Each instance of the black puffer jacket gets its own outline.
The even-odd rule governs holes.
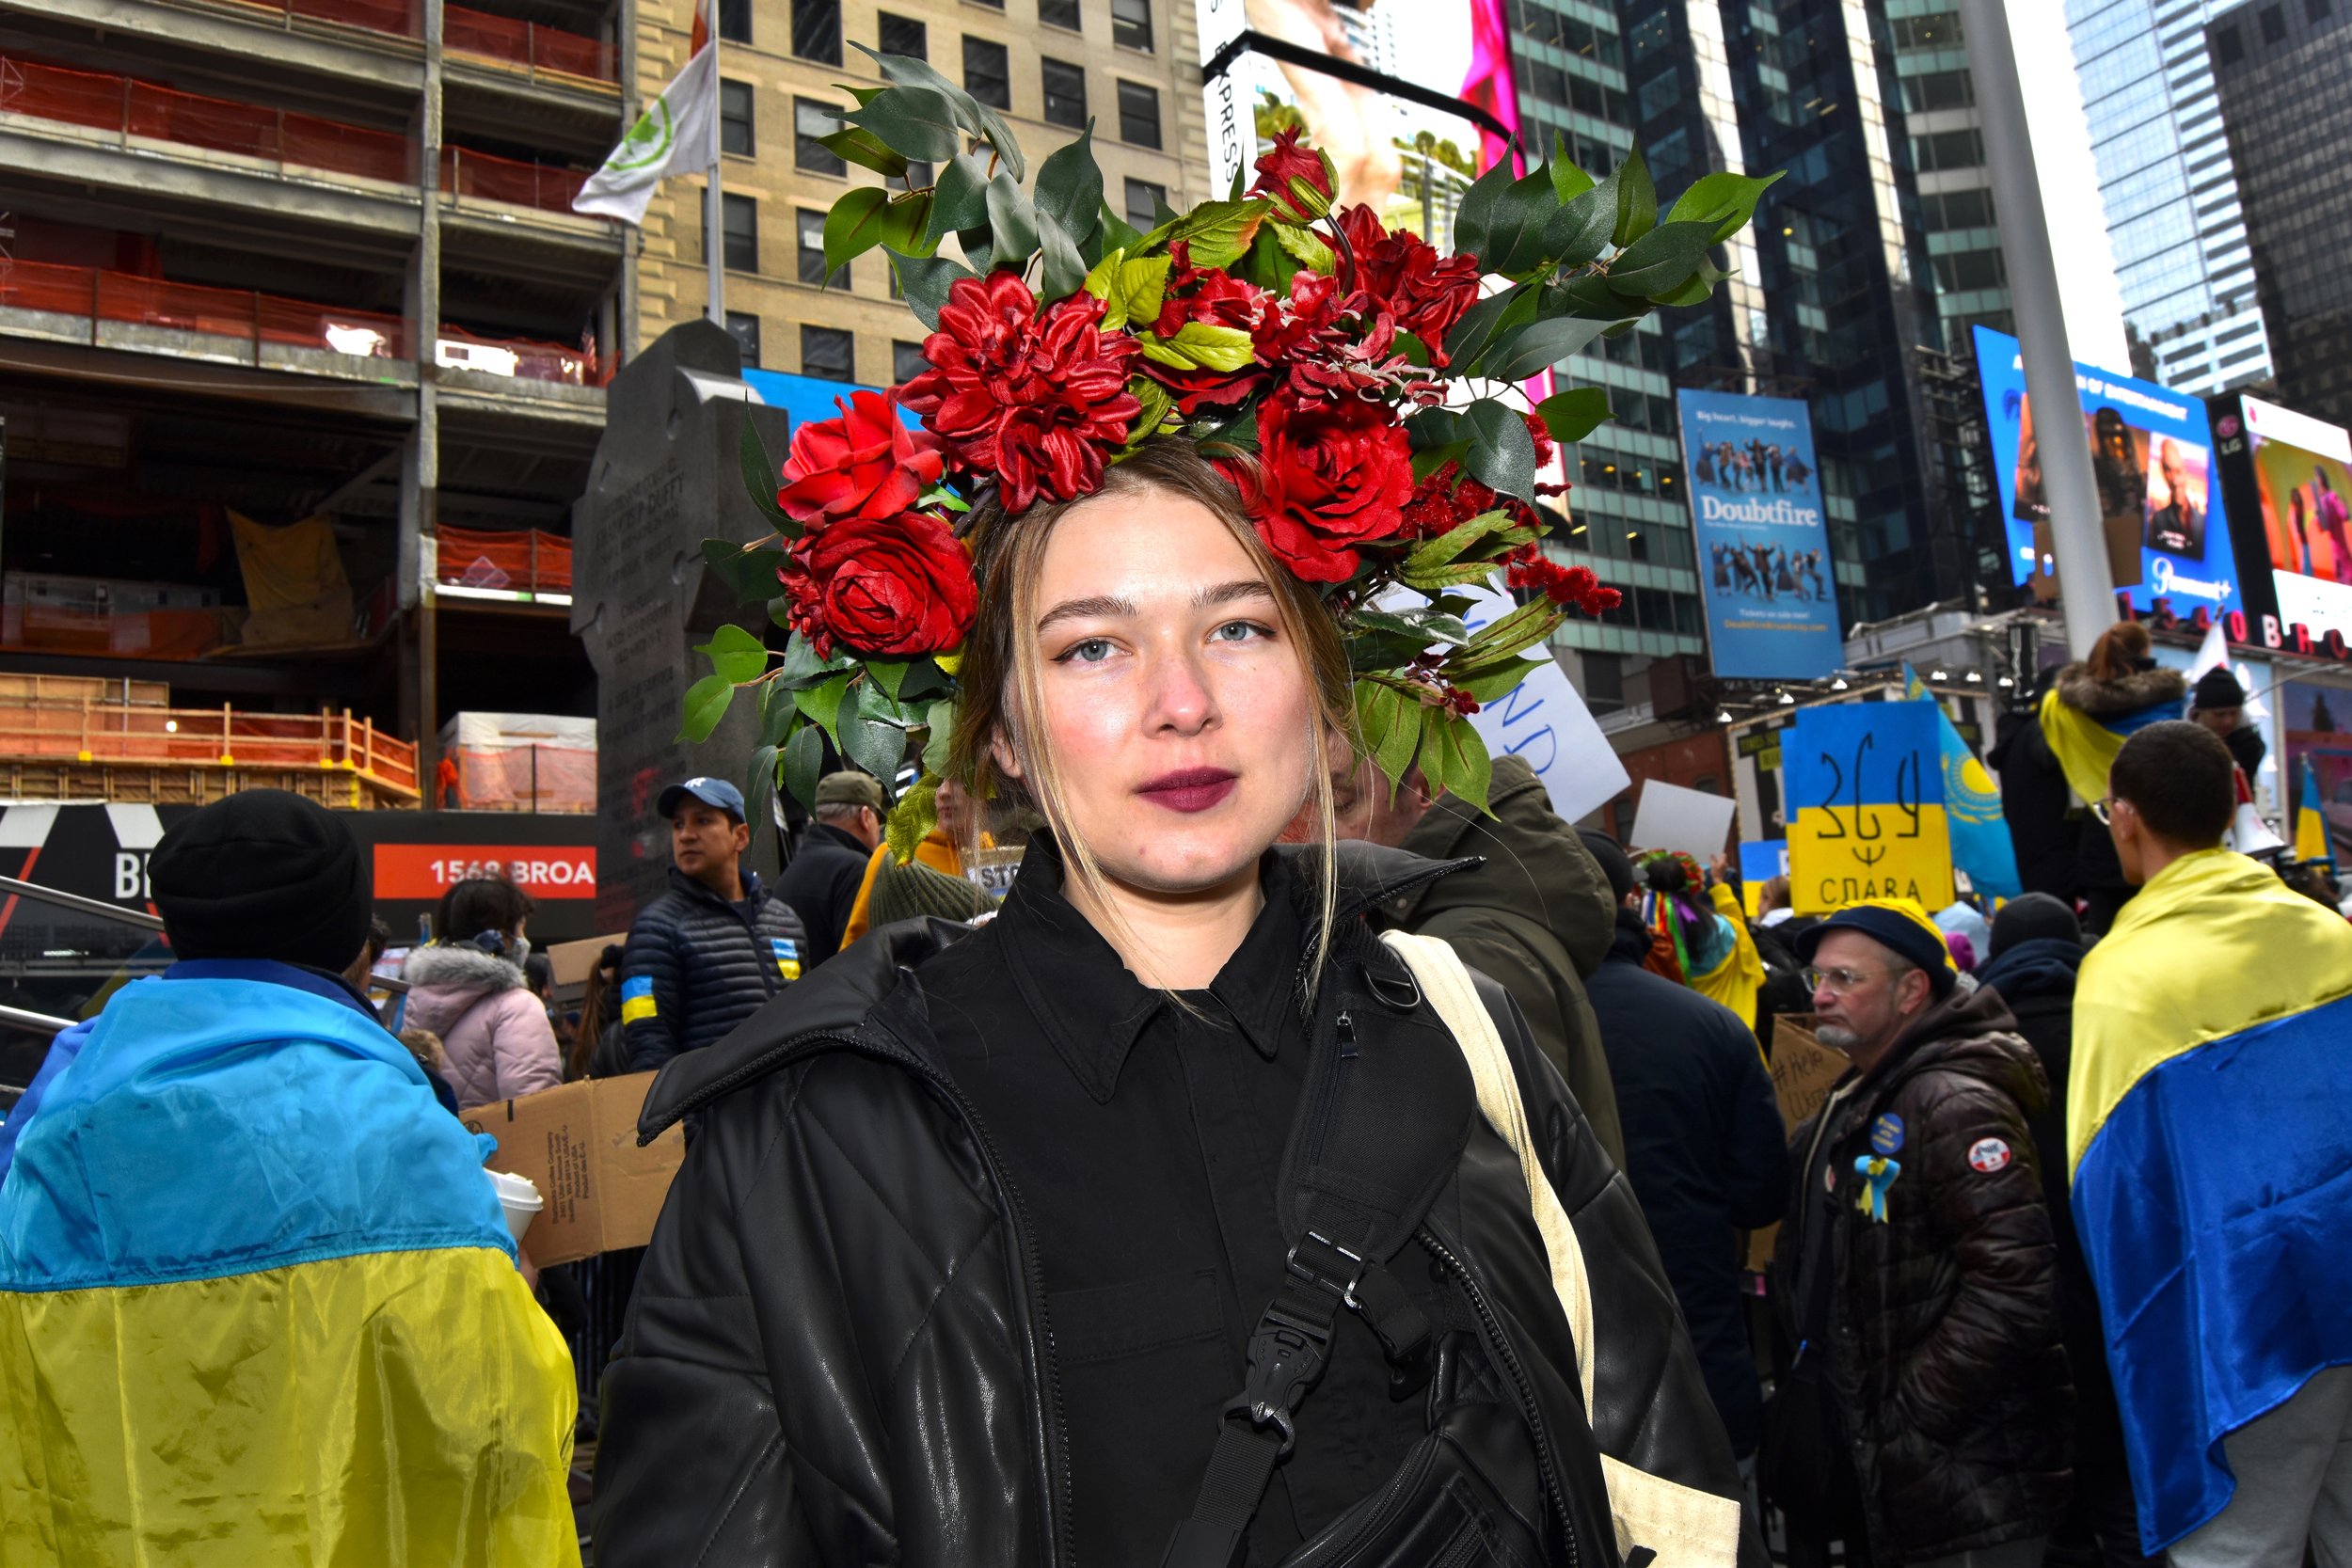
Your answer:
[[[877,929],[712,1050],[679,1058],[656,1081],[640,1123],[644,1136],[691,1116],[695,1131],[644,1263],[605,1391],[594,1528],[599,1568],[699,1561],[740,1567],[889,1562],[980,1568],[1068,1568],[1071,1503],[1054,1346],[1020,1197],[1001,1178],[990,1140],[936,1059],[928,1012],[956,1000],[926,993],[922,960],[967,929],[933,920]],[[1339,1087],[1338,1012],[1350,1012],[1360,1058],[1427,1075],[1433,1121],[1401,1141],[1392,1190],[1419,1218],[1412,1267],[1454,1259],[1538,1439],[1555,1560],[1613,1568],[1599,1452],[1722,1497],[1738,1497],[1740,1483],[1640,1212],[1504,995],[1482,984],[1512,1054],[1543,1157],[1588,1259],[1598,1348],[1594,1421],[1581,1411],[1573,1354],[1514,1156],[1478,1119],[1459,1054],[1424,1053],[1431,1022],[1402,962],[1370,934],[1360,911],[1454,868],[1398,852],[1364,848],[1345,880],[1333,953],[1313,1019],[1307,1105]],[[1305,1160],[1293,1195],[1307,1198],[1316,1173]]]
[[[672,866],[669,890],[640,911],[628,934],[622,964],[621,1003],[631,1072],[657,1069],[675,1056],[714,1043],[800,976],[807,960],[805,929],[791,906],[762,886],[755,874],[742,874],[749,914]]]
[[[1796,1270],[1809,1227],[1823,1223],[1820,1149],[1837,1186],[1831,1203],[1828,1386],[1858,1485],[1873,1561],[1934,1559],[2047,1533],[2063,1515],[2070,1495],[2074,1398],[2060,1331],[2057,1261],[2028,1114],[2047,1098],[2042,1069],[1995,991],[1958,990],[1922,1015],[1867,1079],[1842,1078],[1824,1110],[1797,1129],[1789,1222],[1781,1229],[1773,1269],[1784,1309],[1796,1303]],[[1887,1116],[1900,1117],[1899,1172],[1887,1193],[1883,1224],[1854,1207],[1874,1128]]]

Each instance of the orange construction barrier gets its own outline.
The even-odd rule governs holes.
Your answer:
[[[533,72],[546,71],[608,83],[617,80],[612,46],[580,35],[449,5],[444,9],[444,40],[447,49],[522,67]]]
[[[486,199],[566,214],[591,172],[506,159],[453,146],[443,146],[441,167],[441,190],[464,198]]]
[[[90,319],[94,342],[96,322],[132,324],[371,357],[409,358],[407,330],[400,317],[294,300],[250,292],[176,283],[100,269],[0,260],[0,309],[33,310]]]
[[[593,347],[571,347],[539,341],[485,337],[444,322],[436,347],[436,363],[445,368],[469,369],[504,376],[586,387],[603,387],[610,379],[611,368],[599,364]]]
[[[568,538],[534,530],[512,531],[477,531],[442,525],[437,531],[437,580],[445,584],[536,593],[569,594],[572,580],[572,543]]]

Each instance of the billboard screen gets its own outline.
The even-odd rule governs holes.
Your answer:
[[[2285,683],[2277,690],[2285,739],[2285,765],[2280,784],[2280,803],[2287,813],[2290,837],[2299,808],[2314,805],[2323,820],[2331,855],[2340,868],[2352,863],[2352,704],[2341,689],[2298,681]],[[2306,761],[2311,765],[2311,783],[2316,786],[2317,801],[2306,801],[2300,793]]]
[[[2280,622],[2306,626],[2315,636],[2333,628],[2352,638],[2352,436],[2344,429],[2248,396],[2237,401],[2246,438],[2245,463],[2249,466]],[[2254,549],[2249,528],[2248,550]]]
[[[2142,611],[2160,596],[2183,616],[2202,606],[2217,614],[2243,607],[2220,485],[2214,475],[2213,446],[2205,407],[2199,399],[2076,362],[2077,378],[2113,582]],[[2055,557],[2037,448],[2047,433],[2037,428],[2015,338],[1980,326],[1972,328],[2014,585],[2032,583],[2045,599],[2057,594]]]
[[[1806,404],[1800,401],[1685,388],[1678,393],[1698,569],[1708,626],[1711,666],[1719,677],[1811,679],[1830,675],[1843,664],[1843,649],[1815,451]]]

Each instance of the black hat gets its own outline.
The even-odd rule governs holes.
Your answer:
[[[2083,939],[2079,923],[2073,909],[2056,896],[2041,893],[2028,893],[2005,902],[1992,919],[1988,958],[1996,957],[2024,941],[2055,937],[2079,944]]]
[[[2226,666],[2217,666],[2199,678],[2194,687],[2194,702],[2197,708],[2206,710],[2235,708],[2243,707],[2247,699],[2247,692]]]
[[[1811,966],[1820,942],[1834,930],[1848,929],[1866,935],[1928,974],[1933,997],[1940,1000],[1949,994],[1956,983],[1958,972],[1942,934],[1922,911],[1915,914],[1885,901],[1851,904],[1797,936],[1796,942],[1800,961]]]
[[[364,949],[371,922],[372,877],[360,847],[347,823],[317,803],[288,791],[258,789],[238,792],[197,811],[166,833],[149,861],[151,888],[174,952],[181,958],[265,958],[340,973]]]
[[[1637,878],[1630,860],[1624,848],[1610,835],[1598,829],[1579,829],[1579,837],[1598,863],[1608,880],[1614,902],[1621,903],[1637,884]]]

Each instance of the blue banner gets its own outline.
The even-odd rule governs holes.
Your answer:
[[[1955,867],[1968,876],[1973,891],[1982,895],[2005,898],[2017,897],[2023,891],[1998,788],[1941,705],[1908,663],[1903,666],[1908,699],[1934,702],[1940,721],[1942,787]]]
[[[1910,898],[1931,911],[1953,900],[1951,838],[1941,782],[1940,709],[1931,702],[1903,701],[1818,705],[1802,709],[1782,736],[1783,782],[1793,907],[1798,914],[1823,914],[1864,899]]]
[[[1843,664],[1843,646],[1808,408],[1803,402],[1685,388],[1678,395],[1699,578],[1708,618],[1711,666],[1716,675],[1738,678],[1811,679],[1830,675]]]
[[[2243,606],[2205,405],[2199,398],[2076,362],[2076,378],[2100,503],[2102,527],[2114,583],[2144,613],[2161,597],[2185,617],[2201,606],[2217,616]],[[2055,557],[2038,450],[2042,436],[2027,396],[2017,339],[1977,325],[1973,333],[2013,585],[2034,582],[2042,597],[2056,597]]]

